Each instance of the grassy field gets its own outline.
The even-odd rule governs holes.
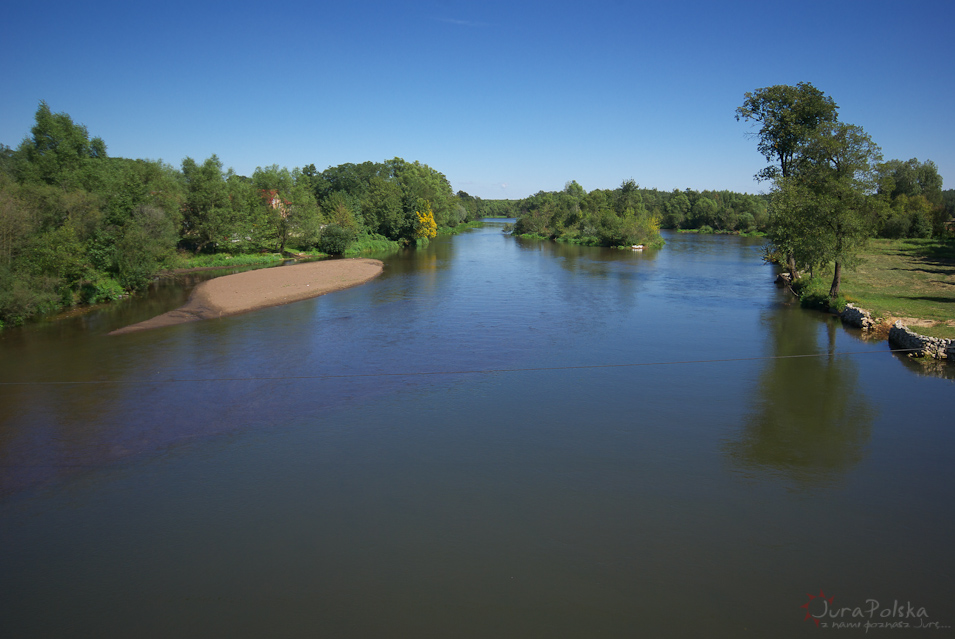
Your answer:
[[[889,320],[900,319],[914,331],[929,336],[955,338],[955,241],[912,239],[898,240],[872,239],[864,255],[864,262],[853,270],[843,271],[842,292],[847,300],[871,312],[873,316]]]

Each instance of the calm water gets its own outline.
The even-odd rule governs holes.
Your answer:
[[[662,252],[634,253],[521,241],[491,226],[453,238],[440,238],[424,251],[385,258],[385,273],[371,284],[296,304],[226,319],[113,337],[107,331],[179,305],[188,292],[176,286],[90,315],[0,333],[0,382],[37,382],[30,385],[0,385],[0,637],[800,637],[825,632],[805,617],[808,592],[834,598],[834,608],[879,605],[872,622],[896,601],[925,609],[927,621],[955,627],[955,478],[952,380],[921,373],[880,343],[865,342],[823,315],[801,311],[771,285],[772,270],[760,262],[761,242],[742,238],[670,235]]]

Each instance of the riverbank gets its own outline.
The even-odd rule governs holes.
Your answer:
[[[868,337],[887,340],[894,346],[912,351],[912,356],[955,360],[955,320],[952,309],[955,304],[955,244],[952,240],[926,239],[872,239],[864,252],[860,266],[843,274],[840,298],[834,306],[828,296],[831,272],[819,273],[813,280],[805,276],[791,285],[785,273],[776,282],[788,286],[793,294],[800,298],[802,306],[836,313],[845,323],[863,330]]]
[[[179,308],[148,320],[113,331],[109,335],[116,335],[207,319],[219,318],[299,301],[365,283],[382,273],[383,263],[377,260],[361,258],[311,262],[289,266],[248,271],[209,280],[196,287],[186,304]]]
[[[932,239],[909,239],[899,240],[873,239],[862,256],[863,260],[858,267],[843,273],[842,292],[847,301],[867,310],[877,321],[891,327],[898,321],[921,334],[932,338],[955,339],[955,242]]]

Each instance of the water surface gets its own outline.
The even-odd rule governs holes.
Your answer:
[[[434,242],[425,250],[385,258],[385,274],[367,285],[284,307],[116,337],[109,330],[178,305],[187,293],[178,287],[88,316],[0,333],[0,381],[36,383],[0,386],[0,632],[1,636],[464,637],[802,636],[820,632],[801,606],[821,591],[844,607],[909,600],[945,625],[955,625],[955,551],[952,380],[916,374],[883,343],[865,342],[824,315],[803,311],[771,285],[772,269],[761,263],[759,239],[669,235],[664,250],[635,253],[514,239],[492,226]]]

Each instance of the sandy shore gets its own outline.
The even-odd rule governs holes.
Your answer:
[[[282,267],[254,270],[213,279],[199,284],[182,307],[145,321],[113,331],[109,335],[115,335],[206,319],[218,318],[298,301],[358,285],[374,279],[382,272],[383,263],[374,259],[357,258],[314,262]]]

